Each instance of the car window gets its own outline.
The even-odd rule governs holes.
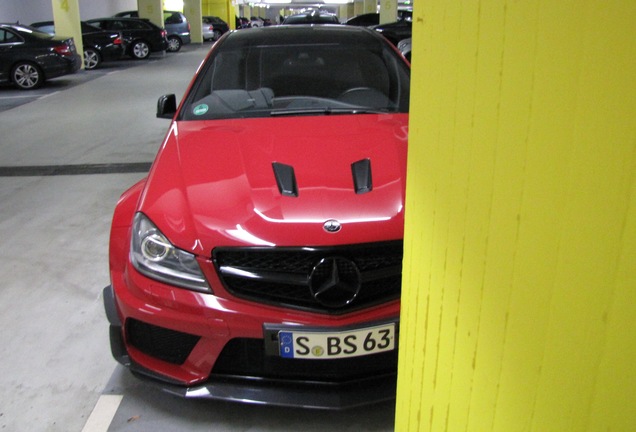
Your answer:
[[[50,34],[55,34],[55,28],[54,24],[49,24],[51,25],[43,25],[38,27],[39,30]]]
[[[387,47],[375,52],[367,48],[353,45],[313,44],[300,45],[291,47],[269,46],[220,50],[212,57],[200,75],[182,113],[184,119],[204,119],[308,114],[316,112],[320,113],[383,112],[408,112],[409,72],[397,54]]]
[[[15,42],[17,41],[17,37],[14,33],[7,31],[3,29],[0,29],[0,43],[10,43]]]
[[[146,30],[150,27],[146,22],[138,20],[135,20],[130,22],[125,22],[126,28],[131,28],[137,30]]]
[[[98,28],[103,29],[108,29],[107,25],[107,22],[97,21],[89,21],[89,24]]]
[[[164,12],[164,18],[165,24],[179,24],[183,22],[183,21],[182,17],[180,13],[174,13]]]
[[[114,30],[122,30],[126,28],[134,28],[133,24],[128,24],[123,22],[119,20],[112,20],[109,26],[109,29]]]

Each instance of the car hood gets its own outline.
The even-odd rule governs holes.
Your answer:
[[[339,115],[173,122],[150,172],[139,207],[176,246],[195,253],[209,255],[215,246],[318,246],[402,239],[407,146],[407,114],[369,114],[365,115]],[[342,228],[336,232],[328,232],[324,226],[327,221],[337,221]],[[356,193],[354,176],[362,185]],[[370,178],[370,188],[363,187]]]

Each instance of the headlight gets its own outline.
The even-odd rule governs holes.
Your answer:
[[[211,293],[211,290],[198,264],[194,255],[173,246],[170,242],[148,218],[141,213],[137,213],[134,217],[131,240],[131,261],[134,267],[141,273],[151,278],[173,285],[202,292]]]

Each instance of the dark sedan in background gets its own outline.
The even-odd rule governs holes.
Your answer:
[[[407,19],[403,19],[392,23],[382,24],[370,27],[380,33],[392,43],[396,46],[401,40],[412,37],[412,21]]]
[[[39,87],[48,79],[74,73],[81,67],[81,58],[78,54],[73,38],[57,37],[30,27],[14,24],[0,24],[0,82],[10,82],[22,89],[34,89]]]
[[[164,25],[167,33],[168,46],[166,50],[169,52],[178,52],[182,46],[191,43],[191,28],[189,23],[184,14],[178,11],[171,11],[163,10]],[[139,18],[139,14],[138,11],[126,11],[115,14],[115,17],[120,17]]]
[[[218,40],[220,37],[222,35],[230,30],[228,24],[220,18],[215,16],[202,16],[202,22],[204,29],[204,40],[205,38],[206,26],[208,26],[209,31],[210,35],[209,39],[214,40]]]
[[[126,44],[126,53],[132,57],[138,59],[146,59],[154,52],[166,51],[168,44],[166,30],[161,28],[147,20],[143,19],[125,18],[99,18],[95,19],[87,20],[88,24],[95,26],[103,30],[118,32],[122,34]]]
[[[102,62],[116,60],[122,58],[125,52],[125,44],[121,34],[119,32],[107,31],[102,30],[85,22],[81,22],[83,48],[84,68],[87,70],[91,70],[100,66]],[[54,21],[45,21],[31,24],[31,26],[47,33],[54,35],[55,33]]]

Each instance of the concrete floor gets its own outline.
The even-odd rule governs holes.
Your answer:
[[[144,175],[142,167],[151,162],[170,122],[154,118],[157,97],[165,93],[176,93],[179,100],[210,44],[186,46],[181,53],[153,56],[150,61],[138,62],[128,60],[93,71],[53,80],[44,89],[28,92],[0,86],[0,294],[0,343],[4,352],[0,367],[0,431],[94,431],[325,431],[393,431],[394,406],[386,404],[337,413],[177,399],[139,381],[112,359],[108,342],[108,325],[103,311],[101,291],[108,282],[108,237],[111,215],[120,193]],[[98,173],[105,165],[120,173]]]

